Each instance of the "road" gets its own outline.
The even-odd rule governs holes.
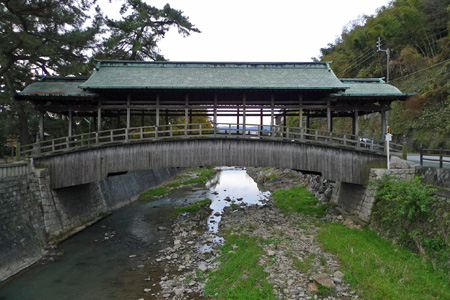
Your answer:
[[[407,156],[407,160],[415,163],[420,164],[420,154],[410,153],[408,153]],[[439,167],[439,162],[429,161],[424,160],[424,166],[437,167]],[[444,168],[450,168],[450,158],[447,157],[443,159],[447,162],[444,162]],[[433,155],[425,155],[424,158],[431,159],[439,159],[439,156]]]

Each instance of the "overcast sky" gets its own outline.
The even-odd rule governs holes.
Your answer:
[[[374,15],[377,9],[384,5],[388,5],[390,0],[275,0],[270,1],[238,0],[217,1],[213,0],[145,0],[151,5],[161,8],[168,2],[172,8],[182,10],[194,25],[203,32],[194,33],[185,38],[181,37],[176,30],[171,30],[164,40],[159,43],[161,52],[168,60],[175,61],[252,61],[295,62],[311,61],[311,57],[319,57],[321,48],[326,47],[328,43],[333,43],[342,32],[343,26],[363,15]],[[110,16],[118,16],[120,0],[112,0],[111,5],[105,0],[99,2],[103,10]]]

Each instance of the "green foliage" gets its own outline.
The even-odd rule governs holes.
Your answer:
[[[227,237],[225,245],[221,247],[222,252],[222,256],[216,259],[222,262],[218,270],[208,274],[209,281],[206,282],[205,290],[205,296],[210,297],[214,297],[214,299],[234,299],[238,300],[243,299],[251,300],[270,299],[276,299],[271,286],[266,279],[267,274],[264,272],[263,268],[258,262],[263,253],[263,249],[259,242],[259,238],[241,234],[243,235],[232,235]]]
[[[202,183],[206,182],[208,178],[205,176],[197,176],[199,177],[192,178],[187,180],[183,182],[183,184],[187,184]]]
[[[435,198],[432,194],[434,190],[423,185],[418,177],[415,177],[411,180],[400,179],[389,176],[384,176],[379,182],[379,186],[376,195],[377,201],[375,215],[381,217],[381,221],[383,225],[394,228],[400,226],[407,226],[414,222],[425,220]]]
[[[322,285],[318,285],[318,290],[317,295],[318,297],[325,298],[330,296],[332,297],[337,295],[335,288],[329,288]]]
[[[380,227],[383,231],[397,239],[398,243],[432,260],[438,267],[450,270],[448,263],[450,252],[450,246],[446,232],[448,225],[434,223],[433,205],[437,199],[432,193],[437,190],[423,185],[418,177],[411,180],[400,179],[387,176],[378,181],[379,187],[376,196],[377,201],[373,213],[373,220],[375,225]]]
[[[390,83],[396,86],[403,92],[415,92],[419,95],[406,102],[394,104],[391,115],[391,128],[397,143],[404,134],[408,137],[409,147],[416,150],[420,148],[450,148],[450,92],[450,76],[448,59],[450,59],[450,43],[449,30],[450,19],[449,0],[419,0],[415,1],[395,0],[388,5],[379,9],[376,15],[362,17],[349,23],[336,41],[321,49],[320,61],[333,61],[332,67],[337,76],[343,78],[348,77],[352,78],[359,77],[378,78],[387,76],[386,53],[377,51],[376,43],[380,36],[382,42],[381,49],[390,49]],[[370,119],[377,121],[375,126],[364,119],[360,124],[360,131],[366,136],[379,136],[379,116]],[[348,124],[335,123],[334,130],[340,132],[348,132]]]
[[[204,272],[199,269],[198,268],[195,272],[197,281],[200,282],[204,282],[206,280],[206,276]]]
[[[170,28],[175,27],[181,35],[187,36],[192,32],[200,32],[181,11],[171,8],[168,3],[161,9],[152,6],[141,0],[127,0],[122,6],[120,12],[122,16],[122,20],[115,20],[106,18],[105,23],[109,27],[111,34],[104,44],[101,54],[102,56],[113,57],[118,59],[139,60],[164,60],[164,57],[159,53],[157,45],[158,41],[163,38]]]
[[[163,187],[158,187],[156,188],[150,189],[141,194],[139,198],[142,199],[150,199],[157,196],[161,196],[169,193],[169,191],[167,188]]]
[[[315,198],[313,194],[306,190],[305,186],[296,186],[298,187],[293,187],[288,190],[281,189],[276,191],[272,194],[272,198],[276,201],[274,201],[275,206],[279,208],[283,214],[287,215],[296,212],[300,212],[311,215],[316,215],[320,217],[325,215],[328,207],[326,204],[322,204]]]
[[[196,177],[191,178],[182,182],[182,184],[188,184],[205,183],[209,178],[213,176],[216,172],[213,168],[214,167],[209,167],[205,169],[201,168],[193,169],[194,170],[189,170],[189,172],[196,173]]]
[[[450,299],[450,280],[448,275],[443,269],[434,269],[431,264],[423,261],[421,257],[411,252],[377,236],[374,232],[367,229],[362,231],[347,228],[341,224],[333,223],[326,223],[320,229],[318,237],[324,248],[337,256],[343,267],[341,271],[345,274],[345,280],[360,290],[361,299],[390,299],[394,300],[411,299]]]
[[[314,271],[314,270],[313,266],[316,258],[316,254],[312,253],[312,254],[302,260],[300,260],[296,258],[294,259],[294,263],[295,265],[299,271],[305,274],[309,274]]]
[[[198,211],[201,207],[208,206],[213,202],[209,199],[204,199],[202,200],[196,201],[190,205],[189,206],[176,208],[174,212],[174,215],[177,215],[181,213],[190,212],[194,212]]]
[[[167,3],[161,10],[140,0],[120,0],[123,4],[121,11],[122,17],[118,20],[113,20],[106,17],[97,6],[93,12],[96,0],[46,0],[44,1],[0,1],[0,30],[1,34],[0,45],[0,115],[7,117],[7,124],[11,124],[10,129],[5,132],[7,138],[15,138],[19,133],[24,144],[32,143],[31,136],[36,134],[31,128],[35,128],[38,117],[36,111],[27,103],[13,100],[12,97],[15,92],[22,89],[39,75],[73,76],[88,75],[93,69],[97,59],[107,59],[164,60],[163,56],[159,53],[158,44],[170,28],[176,28],[181,35],[187,36],[192,32],[200,32],[181,11],[172,8]],[[58,114],[54,114],[46,120],[46,132],[53,137],[61,136],[60,131],[67,133],[66,124]]]
[[[183,183],[181,181],[177,180],[175,181],[174,181],[167,183],[167,185],[166,186],[174,188],[179,186]]]

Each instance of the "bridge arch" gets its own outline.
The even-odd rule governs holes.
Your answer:
[[[256,139],[218,138],[206,137],[202,138],[183,138],[142,142],[113,144],[34,158],[35,166],[49,169],[51,181],[51,187],[54,189],[100,181],[110,174],[149,169],[214,165],[219,166],[242,166],[287,168],[305,171],[320,172],[326,179],[358,184],[363,184],[367,181],[370,168],[385,166],[386,160],[384,155],[366,150],[315,144],[310,143]]]

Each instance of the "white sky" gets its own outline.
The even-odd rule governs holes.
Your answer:
[[[171,30],[159,44],[161,52],[169,61],[235,61],[296,62],[311,61],[311,57],[319,57],[320,49],[326,47],[328,43],[333,43],[342,32],[343,27],[351,21],[362,15],[374,15],[378,7],[389,4],[390,0],[279,0],[275,1],[259,0],[229,0],[225,1],[205,0],[144,0],[155,7],[162,8],[167,2],[173,8],[183,11],[193,24],[202,31],[183,38],[175,29]],[[119,18],[120,0],[112,0],[112,4],[104,0],[98,1],[103,11],[110,17]]]

